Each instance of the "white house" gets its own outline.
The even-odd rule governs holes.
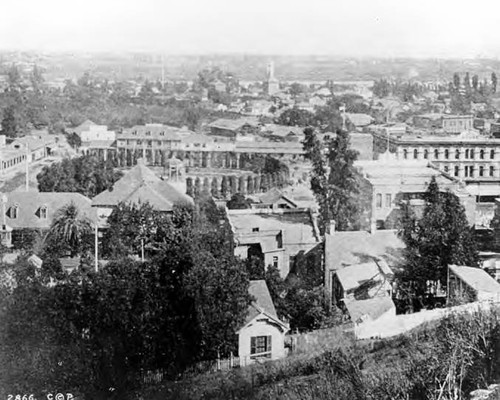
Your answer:
[[[247,317],[243,325],[238,332],[239,349],[238,353],[241,365],[247,365],[259,360],[272,360],[282,358],[286,356],[284,344],[285,334],[289,331],[289,326],[280,320],[277,315],[275,308],[268,289],[265,280],[255,280],[250,282],[249,293],[254,299],[249,308]]]

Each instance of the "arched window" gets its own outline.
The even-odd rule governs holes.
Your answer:
[[[485,150],[481,149],[479,155],[480,155],[480,159],[484,159],[484,151]]]
[[[466,149],[465,152],[465,158],[468,159],[469,157],[469,149]]]
[[[404,149],[403,152],[403,158],[406,159],[408,158],[408,150]]]
[[[490,177],[494,176],[495,171],[494,166],[490,166],[489,171],[489,173]]]
[[[474,177],[474,166],[470,166],[469,169],[469,173],[470,177]]]
[[[459,168],[460,167],[456,166],[454,168],[454,176],[459,176]]]
[[[474,149],[471,149],[470,152],[470,158],[473,159],[474,159],[475,154],[474,153]]]
[[[485,167],[481,166],[479,168],[479,176],[481,176],[481,178],[484,174],[484,168]]]
[[[444,154],[445,159],[449,159],[449,150],[447,149],[445,149]]]
[[[439,153],[438,149],[435,149],[434,152],[434,159],[438,159],[439,157]]]
[[[460,151],[458,148],[455,153],[455,159],[459,159],[460,157]]]
[[[495,157],[495,151],[496,150],[492,149],[490,151],[490,159],[494,159]]]
[[[429,152],[426,148],[424,151],[424,159],[428,159],[428,154]]]
[[[413,158],[416,159],[418,158],[418,150],[416,149],[414,149],[413,154]]]

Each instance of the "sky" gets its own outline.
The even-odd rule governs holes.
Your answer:
[[[3,0],[0,14],[0,50],[25,50],[91,52],[98,51],[151,51],[168,54],[238,53],[284,55],[328,55],[362,57],[378,56],[383,57],[500,57],[500,2],[493,0],[300,0],[58,0]]]

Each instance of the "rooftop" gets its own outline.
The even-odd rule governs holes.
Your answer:
[[[156,209],[160,211],[172,211],[174,205],[179,204],[192,203],[192,198],[180,192],[172,185],[156,176],[154,172],[145,166],[141,160],[138,160],[138,164],[133,168],[124,176],[114,184],[112,188],[101,193],[92,200],[92,206],[97,206],[112,207],[121,202],[134,203],[148,203]]]
[[[88,198],[78,193],[44,192],[38,192],[14,191],[6,194],[7,198],[6,211],[6,221],[7,225],[15,229],[27,228],[38,229],[47,229],[49,228],[58,209],[72,202],[75,203],[81,213],[92,221],[96,219],[95,212],[91,207],[91,200]],[[18,207],[16,215],[11,208],[16,206]],[[41,211],[42,207],[47,211],[45,216]]]
[[[354,323],[358,323],[370,320],[376,320],[388,311],[394,308],[395,310],[395,305],[390,297],[376,297],[371,299],[346,301],[345,305],[351,318]]]
[[[288,327],[282,322],[278,318],[274,305],[265,280],[251,280],[248,290],[249,294],[254,298],[248,309],[248,313],[244,323],[244,325],[248,324],[256,317],[262,313],[266,314],[287,330]]]
[[[379,259],[373,261],[360,264],[350,265],[336,271],[336,274],[344,290],[347,291],[355,289],[361,286],[365,282],[373,280],[382,280],[380,278],[389,277],[393,275],[392,271],[384,260]]]
[[[325,266],[331,270],[337,270],[346,266],[365,263],[371,261],[375,258],[383,258],[390,266],[402,259],[402,251],[404,248],[404,244],[395,231],[387,230],[380,230],[372,234],[365,231],[349,231],[337,232],[325,235]]]
[[[500,293],[500,284],[485,271],[483,269],[464,266],[450,265],[449,267],[451,271],[465,283],[470,287],[477,292]]]

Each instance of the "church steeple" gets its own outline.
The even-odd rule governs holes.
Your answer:
[[[267,77],[268,95],[271,96],[279,92],[279,83],[278,79],[275,78],[274,73],[274,62],[270,61],[267,67]]]

